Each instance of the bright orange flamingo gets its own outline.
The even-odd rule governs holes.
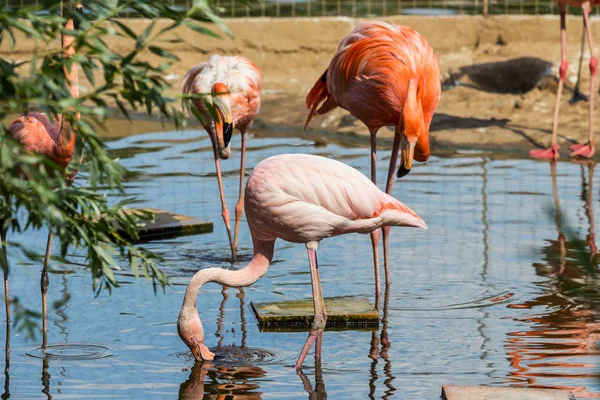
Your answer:
[[[370,132],[371,140],[371,180],[376,184],[376,134],[383,126],[395,126],[395,134],[386,185],[386,193],[392,193],[393,173],[396,167],[399,147],[402,146],[402,160],[397,176],[402,177],[409,173],[413,159],[424,163],[429,157],[429,126],[440,99],[441,92],[438,61],[426,39],[413,29],[376,21],[359,23],[348,37],[342,40],[329,66],[307,96],[306,105],[310,110],[305,129],[314,114],[324,114],[339,106],[347,110],[366,125]],[[380,295],[378,250],[379,230],[371,232],[376,284],[376,308],[379,309],[379,299]],[[384,258],[386,284],[390,283],[388,263],[388,228],[383,228]]]
[[[203,117],[199,120],[211,138],[222,207],[222,216],[226,226],[233,259],[235,262],[238,240],[239,226],[243,210],[243,188],[245,172],[245,135],[257,116],[261,105],[262,79],[262,74],[255,64],[246,58],[239,56],[234,57],[214,55],[207,62],[201,63],[192,68],[185,76],[183,82],[183,93],[188,95],[197,94],[207,94],[204,98],[191,100],[192,104]],[[228,160],[230,153],[230,141],[235,127],[241,132],[241,154],[239,195],[235,210],[236,218],[234,236],[232,241],[229,212],[225,198],[220,167],[219,158]],[[212,104],[215,112],[211,113],[206,107],[205,102]],[[189,99],[184,99],[183,103],[184,107],[189,109]]]
[[[26,150],[43,155],[54,161],[63,172],[74,158],[76,135],[68,121],[59,116],[53,122],[43,113],[33,112],[18,118],[9,126],[8,131]],[[50,227],[48,235],[45,258],[41,275],[41,284],[43,327],[43,347],[46,347],[47,335],[47,294],[49,281],[47,269],[49,262],[52,245],[52,227]],[[72,97],[79,98],[78,77],[78,68],[74,62],[70,68],[64,67],[65,83]],[[83,13],[83,5],[75,4],[72,10],[64,9],[65,13],[71,14],[64,26],[65,30],[72,31],[77,28],[77,19],[73,17],[73,12]],[[75,51],[73,44],[74,37],[63,34],[61,39],[63,57],[74,57]],[[10,320],[8,270],[7,263],[4,275],[6,310],[7,320]],[[4,257],[6,257],[6,236],[8,227],[2,226],[1,235]],[[70,183],[75,177],[76,171],[68,176]],[[79,120],[79,113],[75,116]]]
[[[254,255],[250,263],[241,270],[227,270],[219,268],[205,268],[195,274],[188,285],[178,319],[178,334],[198,361],[214,359],[214,355],[204,343],[204,332],[196,304],[197,293],[204,284],[211,282],[233,287],[244,287],[255,283],[266,273],[274,255],[275,241],[279,238],[292,243],[304,243],[308,253],[314,304],[314,319],[306,342],[296,363],[296,368],[301,368],[303,361],[312,345],[316,341],[315,357],[319,360],[321,353],[322,337],[327,318],[321,287],[316,254],[320,241],[329,237],[352,233],[367,233],[385,226],[405,226],[426,229],[426,225],[421,218],[406,206],[391,196],[381,191],[365,176],[351,167],[335,160],[307,154],[285,154],[268,158],[257,165],[249,177],[245,192],[245,211],[254,247]]]
[[[559,83],[555,102],[552,131],[551,146],[549,149],[538,149],[530,151],[530,156],[534,158],[559,159],[559,148],[557,140],[558,120],[560,103],[566,75],[568,67],[568,63],[566,47],[567,43],[566,32],[566,14],[567,6],[570,5],[582,8],[583,20],[584,27],[590,49],[591,56],[589,65],[590,71],[589,119],[588,132],[588,142],[585,144],[576,144],[571,146],[572,153],[571,157],[580,156],[578,157],[591,158],[595,152],[594,124],[593,117],[595,92],[594,92],[597,63],[589,21],[589,14],[591,10],[591,6],[598,4],[598,0],[589,1],[575,0],[557,0],[558,4],[560,17],[561,41],[561,64],[559,70]]]

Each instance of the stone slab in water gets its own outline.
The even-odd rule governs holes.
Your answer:
[[[566,390],[544,389],[515,388],[495,387],[469,386],[457,385],[443,385],[442,395],[443,400],[576,400],[571,392]]]
[[[258,320],[261,331],[296,331],[309,329],[314,318],[314,305],[312,299],[258,303],[251,302],[251,306]],[[366,297],[335,297],[324,299],[327,313],[327,320],[326,329],[370,329],[379,326],[379,314]]]
[[[159,238],[180,236],[203,233],[209,233],[213,231],[213,226],[212,222],[205,221],[192,217],[154,208],[141,208],[139,209],[130,209],[129,212],[133,213],[146,211],[150,211],[155,215],[153,220],[140,221],[136,230],[138,233],[140,240],[159,239]]]

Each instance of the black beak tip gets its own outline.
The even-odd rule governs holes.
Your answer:
[[[230,142],[233,132],[233,125],[228,123],[224,123],[223,126],[223,132],[224,146],[227,147]]]
[[[405,165],[401,165],[398,170],[397,175],[398,178],[401,178],[407,175],[408,175],[411,170],[412,169],[407,169],[403,166]]]

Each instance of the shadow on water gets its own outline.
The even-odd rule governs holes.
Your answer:
[[[512,370],[508,378],[513,385],[541,388],[558,388],[571,390],[577,397],[600,397],[599,393],[590,391],[583,382],[591,379],[600,380],[597,358],[600,353],[596,343],[600,340],[600,287],[593,206],[593,174],[596,163],[589,161],[581,165],[581,195],[589,228],[585,241],[570,236],[565,225],[558,192],[556,162],[550,163],[553,191],[556,233],[556,239],[547,239],[547,245],[542,248],[542,261],[533,264],[537,276],[549,280],[537,283],[540,293],[535,299],[519,304],[510,304],[508,308],[532,310],[541,309],[548,311],[515,319],[527,325],[528,329],[508,333],[505,344]],[[558,385],[548,380],[561,377],[568,384]]]

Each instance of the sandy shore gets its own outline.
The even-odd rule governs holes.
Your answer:
[[[388,22],[410,26],[426,36],[439,58],[445,90],[431,128],[432,146],[436,148],[482,148],[525,153],[531,148],[549,143],[556,86],[557,67],[560,61],[559,21],[557,16],[535,17],[526,16],[483,18],[470,16],[431,17],[400,16],[384,18]],[[189,68],[216,53],[228,55],[241,54],[253,60],[264,73],[264,95],[260,118],[256,124],[256,129],[301,132],[307,113],[304,103],[305,95],[326,68],[340,41],[351,29],[357,20],[347,18],[253,19],[226,20],[236,39],[212,39],[182,28],[172,32],[172,36],[183,39],[185,43],[171,44],[169,49],[181,59],[172,69],[169,76],[174,91],[178,91],[181,79]],[[567,88],[563,101],[559,129],[562,150],[567,154],[569,142],[586,140],[588,105],[584,100],[573,105],[567,104],[577,75],[582,25],[580,18],[570,17],[567,21],[569,65]],[[333,133],[365,141],[368,133],[363,125],[343,110],[337,109],[329,114],[315,118],[309,129],[315,134]],[[35,47],[34,41],[20,39],[17,50],[0,47],[0,57],[11,60],[25,59]],[[586,49],[584,56],[582,91],[587,94],[589,82],[589,53]],[[149,20],[123,20],[135,31],[143,31]],[[117,38],[107,43],[116,51],[123,53],[127,50]],[[393,132],[384,128],[379,136],[389,139]],[[600,43],[600,32],[596,31],[596,43]],[[539,59],[515,60],[522,57],[534,57]],[[594,18],[592,29],[600,26]],[[552,75],[538,82],[538,78],[548,74]]]

